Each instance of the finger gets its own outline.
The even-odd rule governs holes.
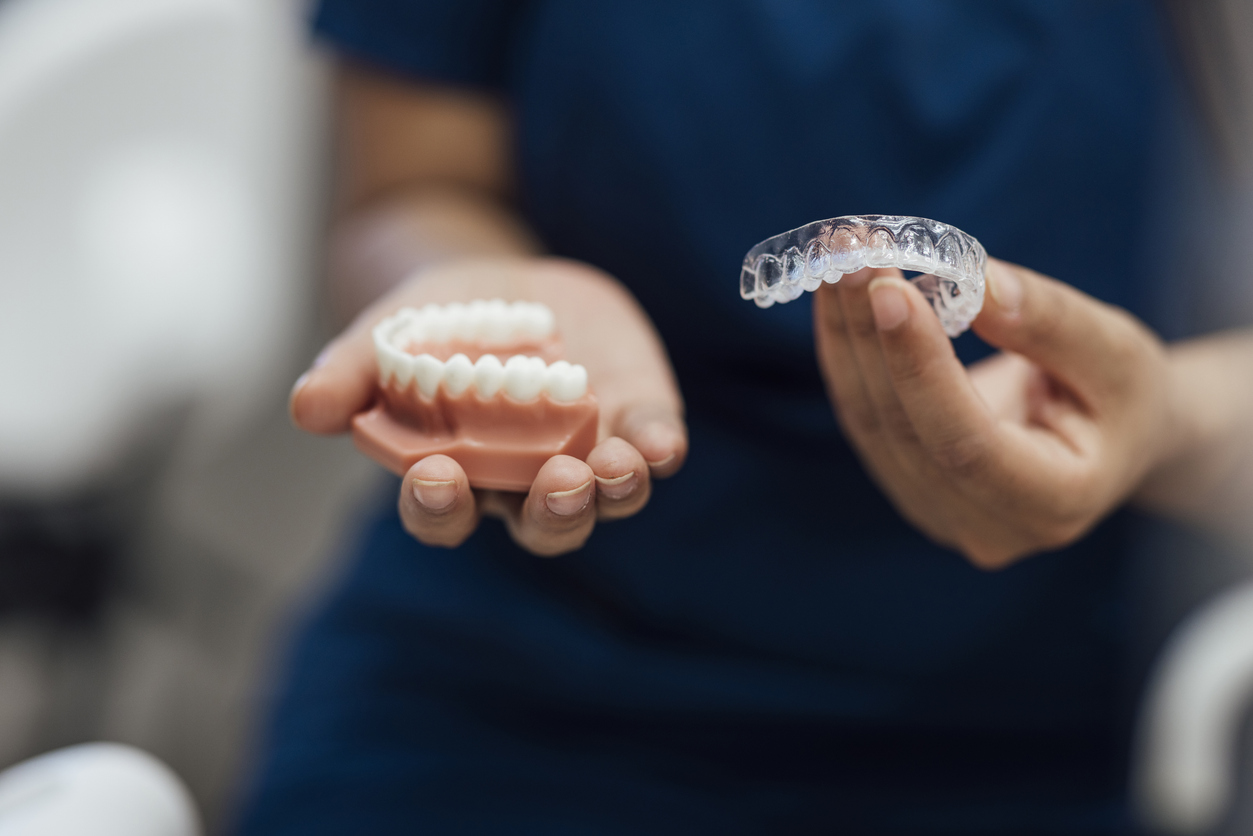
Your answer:
[[[641,454],[653,478],[667,478],[675,474],[682,466],[688,451],[688,439],[685,421],[678,407],[671,401],[638,401],[623,405],[609,423],[609,432],[623,440]]]
[[[398,504],[402,524],[409,533],[421,542],[433,546],[454,547],[461,544],[477,527],[479,516],[475,498],[463,469],[455,460],[443,455],[433,455],[419,461],[406,473]]]
[[[847,329],[847,324],[837,287],[825,284],[814,293],[814,321],[816,350],[820,369],[841,426],[845,433],[857,440],[870,437],[879,431],[878,416],[863,383]]]
[[[973,324],[977,334],[991,344],[1020,354],[1037,363],[1088,402],[1098,402],[1111,392],[1119,392],[1128,382],[1128,370],[1138,368],[1138,354],[1155,343],[1148,331],[1126,312],[1106,304],[1063,283],[1018,266],[990,259],[987,271],[988,292],[982,311]]]
[[[843,430],[864,463],[870,476],[904,515],[916,525],[936,535],[953,523],[953,512],[935,501],[935,494],[943,485],[942,476],[936,473],[926,460],[926,455],[917,444],[907,450],[910,455],[898,455],[903,446],[890,440],[881,426],[878,411],[871,401],[849,335],[840,293],[832,286],[824,286],[815,293],[815,330],[820,365]]]
[[[538,473],[524,501],[505,506],[504,519],[513,539],[522,547],[539,556],[554,556],[579,549],[594,529],[596,509],[595,503],[596,483],[593,471],[586,463],[570,456],[558,455],[548,460]]]
[[[900,277],[878,277],[870,284],[869,293],[885,361],[901,406],[910,419],[922,445],[934,462],[951,475],[981,475],[997,467],[1000,438],[997,425],[975,390],[962,364],[957,360],[950,341],[918,289]]]
[[[884,434],[895,443],[912,447],[917,445],[917,437],[911,421],[901,405],[887,365],[870,301],[869,286],[873,280],[881,276],[904,278],[899,270],[865,270],[844,277],[836,287],[845,316],[849,341],[868,397],[877,415],[877,420]]]
[[[289,409],[293,422],[301,429],[312,433],[329,434],[345,432],[350,429],[352,416],[369,406],[375,396],[377,371],[373,345],[368,331],[351,330],[328,344],[311,367],[294,385],[289,401]]]
[[[596,482],[596,506],[598,519],[605,520],[619,519],[633,515],[643,508],[648,501],[651,489],[650,469],[643,455],[634,447],[621,438],[611,437],[598,444],[587,458],[587,464],[592,469]]]

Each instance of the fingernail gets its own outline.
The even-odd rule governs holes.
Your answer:
[[[631,471],[621,476],[612,478],[595,477],[599,487],[599,493],[606,498],[613,500],[619,500],[627,498],[636,490],[639,481],[635,472]]]
[[[324,347],[311,364],[310,368],[298,377],[291,390],[290,397],[294,397],[308,382],[313,372],[325,364],[329,358],[330,352],[330,345]]]
[[[304,372],[304,374],[298,377],[292,386],[292,392],[291,397],[296,397],[296,392],[301,391],[309,380],[309,372]]]
[[[554,492],[546,494],[546,504],[553,513],[560,516],[570,516],[583,510],[589,502],[592,494],[590,488],[594,480],[589,480],[578,487],[568,491]]]
[[[1023,289],[1021,279],[1015,270],[997,265],[990,264],[986,274],[988,290],[1000,309],[1007,314],[1017,313],[1021,305],[1023,294]]]
[[[900,288],[888,279],[876,279],[870,286],[870,298],[873,316],[878,329],[882,331],[893,330],[905,322],[909,314],[908,302]]]
[[[672,452],[669,456],[657,461],[647,461],[646,463],[652,468],[658,468],[666,466],[674,460],[677,454]]]
[[[413,483],[413,494],[418,503],[427,509],[433,511],[440,511],[448,508],[456,499],[458,491],[456,480],[440,481],[431,481],[414,478]]]

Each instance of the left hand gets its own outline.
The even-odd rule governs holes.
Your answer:
[[[1150,469],[1172,454],[1173,435],[1166,352],[1159,340],[1134,317],[1055,280],[1007,263],[990,260],[984,308],[972,327],[980,337],[1003,352],[965,369],[923,295],[896,270],[863,270],[815,293],[815,326],[818,360],[841,426],[867,468],[899,511],[931,539],[958,550],[980,568],[1000,568],[1026,555],[1074,542],[1131,495]]]

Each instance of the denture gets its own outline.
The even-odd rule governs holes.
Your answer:
[[[598,404],[589,390],[586,368],[566,362],[551,310],[537,303],[490,300],[402,309],[376,326],[373,335],[379,374],[377,401],[372,408],[353,417],[353,436],[358,448],[400,476],[419,460],[433,454],[447,454],[461,465],[473,487],[526,492],[543,464],[554,455],[563,454],[585,459],[596,443]]]
[[[807,291],[814,291],[823,283],[835,284],[842,276],[867,268],[893,267],[922,274],[911,280],[930,302],[948,336],[956,337],[966,330],[981,310],[984,295],[987,253],[978,240],[956,227],[929,219],[906,216],[870,215],[840,217],[813,222],[767,239],[754,246],[743,259],[739,289],[742,297],[764,308],[794,300]]]

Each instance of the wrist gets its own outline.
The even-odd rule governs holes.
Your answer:
[[[341,220],[331,234],[328,270],[328,295],[333,309],[341,318],[348,319],[417,274],[458,262],[481,259],[530,260],[541,252],[537,239],[510,208],[487,196],[461,189],[429,189],[406,191],[387,200],[359,208]]]
[[[1205,524],[1213,523],[1216,516],[1225,516],[1220,509],[1229,505],[1228,488],[1253,454],[1247,434],[1253,418],[1253,389],[1250,385],[1249,367],[1253,360],[1253,341],[1247,336],[1225,335],[1175,344],[1167,352],[1166,441],[1135,494],[1136,503],[1163,514]]]

